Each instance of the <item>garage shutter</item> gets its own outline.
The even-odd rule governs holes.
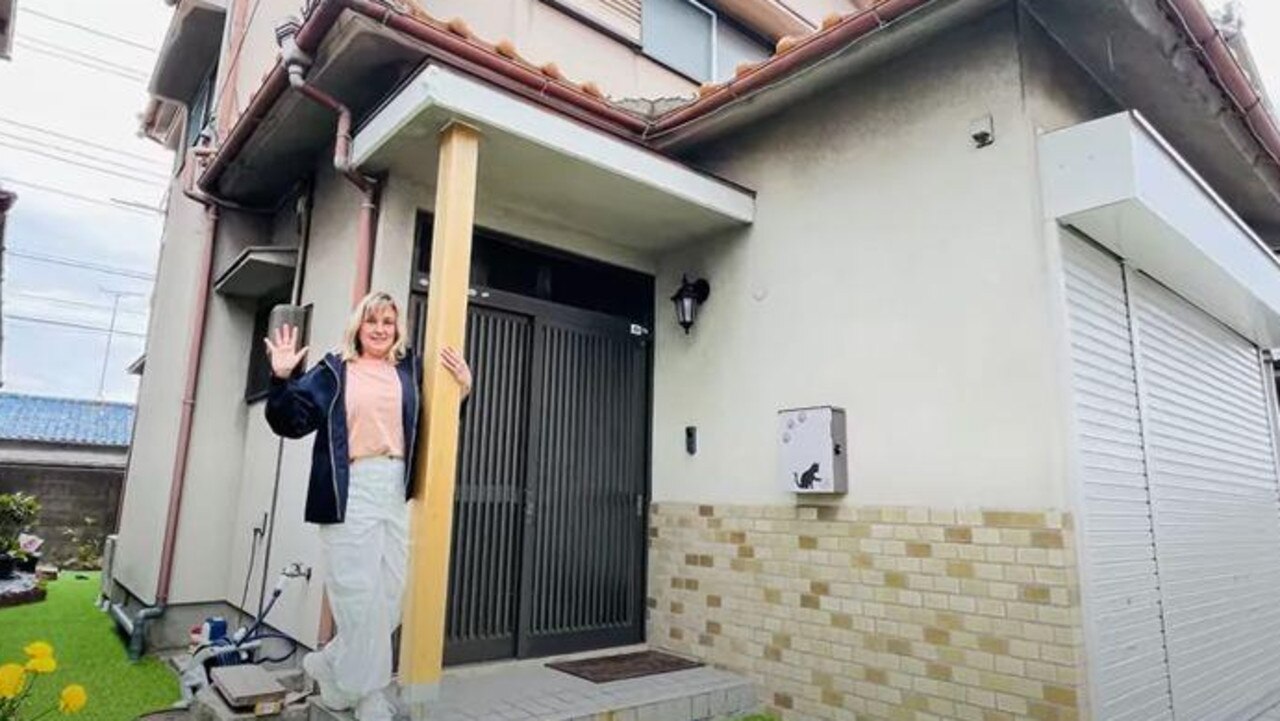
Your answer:
[[[1249,718],[1248,712],[1280,689],[1280,507],[1268,404],[1256,348],[1189,303],[1147,278],[1134,273],[1133,294],[1141,402],[1173,698],[1176,718],[1199,721]]]
[[[1088,615],[1095,718],[1121,721],[1172,719],[1169,682],[1161,623],[1161,606],[1136,381],[1123,274],[1119,261],[1081,240],[1068,237],[1065,248],[1065,277],[1074,393],[1075,427],[1078,439],[1081,506],[1080,525],[1087,566],[1084,599]]]

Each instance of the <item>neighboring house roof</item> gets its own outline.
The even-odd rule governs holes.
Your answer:
[[[129,445],[135,409],[131,404],[38,396],[13,393],[0,393],[0,440],[27,441],[73,445],[111,446],[120,447]]]

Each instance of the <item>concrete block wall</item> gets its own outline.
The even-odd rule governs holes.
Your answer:
[[[80,468],[0,464],[0,493],[22,492],[35,496],[41,505],[41,512],[33,531],[46,541],[41,553],[47,558],[58,558],[75,551],[63,531],[68,528],[82,529],[86,517],[94,519],[93,536],[100,537],[116,531],[118,523],[118,508],[124,476],[124,468]]]
[[[906,507],[700,505],[663,502],[652,506],[650,527],[648,636],[650,644],[745,674],[755,683],[763,704],[783,720],[930,719],[1073,721],[1083,717],[1082,635],[1070,516],[1053,510],[999,510],[967,511]]]

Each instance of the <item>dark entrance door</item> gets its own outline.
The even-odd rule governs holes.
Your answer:
[[[468,310],[467,357],[475,369],[476,383],[462,422],[455,507],[445,658],[451,664],[501,658],[536,656],[643,641],[646,516],[648,469],[650,347],[643,326],[623,317],[488,288],[476,288]],[[414,294],[412,314],[417,338],[426,296]]]

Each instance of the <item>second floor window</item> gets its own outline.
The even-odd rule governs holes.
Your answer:
[[[769,54],[762,44],[719,16],[714,10],[694,0],[643,0],[642,17],[642,45],[644,53],[674,70],[698,82],[721,82],[732,78],[739,63],[760,61]]]
[[[212,116],[214,103],[213,92],[216,79],[216,64],[208,73],[189,103],[184,147],[193,147],[198,141],[199,135]]]

